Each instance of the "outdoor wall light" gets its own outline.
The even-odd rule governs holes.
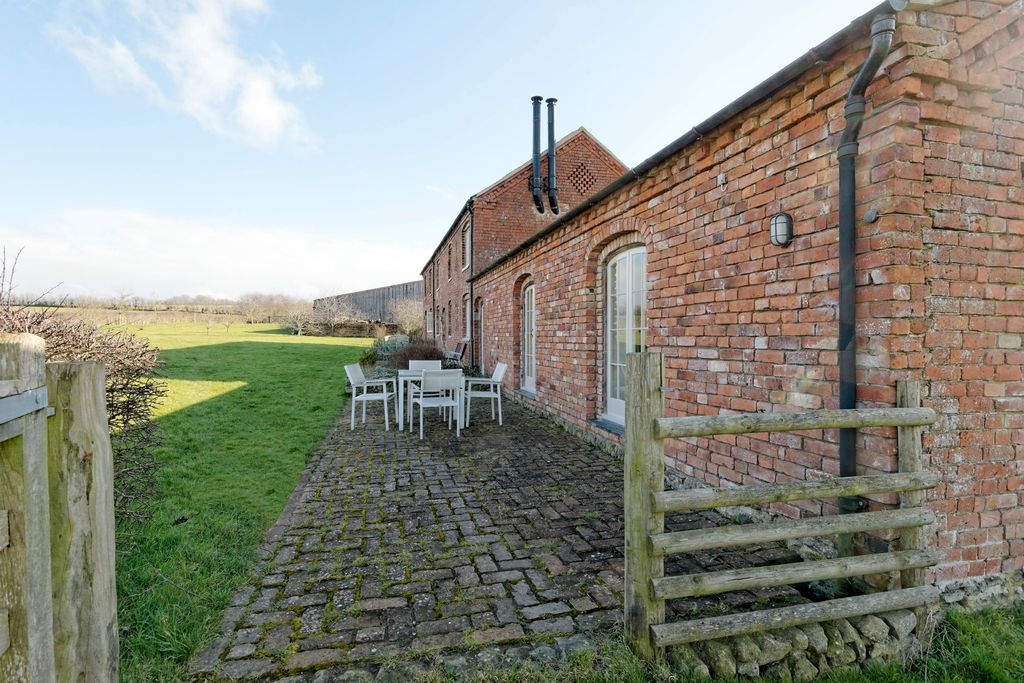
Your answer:
[[[793,238],[793,218],[787,213],[780,213],[771,217],[770,222],[770,240],[773,245],[780,247],[784,247],[790,244]]]

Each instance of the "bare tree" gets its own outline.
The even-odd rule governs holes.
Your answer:
[[[354,310],[350,304],[338,297],[331,297],[317,300],[314,304],[313,310],[315,321],[321,325],[332,336],[336,335],[339,328],[343,325],[350,322],[354,319]]]
[[[248,324],[255,324],[261,322],[265,322],[269,317],[268,295],[256,293],[247,293],[240,297],[238,301],[238,311],[245,319]]]
[[[395,302],[389,307],[388,314],[390,320],[398,325],[404,334],[414,335],[422,332],[423,324],[423,307],[422,302],[416,299],[410,298]]]
[[[309,302],[297,300],[290,300],[284,306],[284,310],[281,318],[288,329],[300,336],[308,332],[314,321],[312,306]]]

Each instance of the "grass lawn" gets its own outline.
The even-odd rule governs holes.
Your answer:
[[[307,461],[343,408],[343,364],[354,362],[371,340],[290,336],[273,326],[215,326],[209,335],[203,324],[155,324],[141,328],[126,328],[160,348],[169,390],[157,414],[165,442],[159,453],[159,499],[154,518],[145,525],[137,545],[118,557],[118,589],[123,681],[171,681],[183,679],[186,662],[196,646],[216,634],[220,616],[233,591],[246,580],[258,545],[283,508]]]

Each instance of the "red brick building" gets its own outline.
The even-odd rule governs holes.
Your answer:
[[[471,343],[464,359],[474,364],[478,363],[480,331],[482,322],[485,330],[490,321],[480,319],[479,303],[469,279],[546,226],[557,217],[548,210],[542,214],[535,209],[528,184],[532,162],[528,162],[469,198],[421,272],[424,284],[424,335],[450,351],[462,340]],[[560,210],[565,213],[586,197],[621,175],[628,168],[584,128],[579,128],[556,143],[556,174]],[[547,169],[547,152],[541,155],[541,167]]]
[[[857,406],[893,406],[897,379],[920,380],[925,404],[939,413],[938,423],[925,432],[926,466],[944,477],[929,503],[939,518],[931,542],[945,553],[934,579],[945,587],[978,585],[982,576],[996,583],[1024,567],[1024,122],[1024,23],[1020,1],[918,2],[896,13],[887,5],[859,19],[500,258],[482,261],[470,282],[483,314],[482,364],[509,363],[506,390],[574,428],[615,443],[621,439],[624,353],[645,348],[665,354],[666,412],[673,415],[839,408],[839,148],[846,125],[848,92],[873,47],[872,18],[880,12],[896,15],[891,45],[870,81],[856,165],[854,266]],[[679,476],[715,486],[818,478],[839,473],[838,433],[820,431],[677,440],[669,464]],[[895,470],[895,429],[862,429],[856,434],[856,471],[869,473]],[[769,220],[783,212],[792,218],[794,237],[786,247],[770,242]],[[779,504],[778,511],[791,515],[821,511]]]

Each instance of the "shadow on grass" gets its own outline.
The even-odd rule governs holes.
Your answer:
[[[265,329],[255,329],[243,328],[246,334],[275,335],[293,337],[299,338],[299,335],[296,335],[286,328],[280,327],[281,328]],[[311,338],[307,335],[302,335],[302,338]]]
[[[344,364],[357,361],[363,346],[313,343],[231,342],[162,351],[167,379],[182,382],[168,399],[182,404],[157,419],[165,442],[158,452],[159,501],[153,519],[146,524],[136,545],[119,557],[118,586],[124,680],[179,680],[192,650],[215,634],[218,621],[233,592],[247,580],[257,549],[297,483],[307,459],[342,412],[344,400]],[[233,382],[231,390],[211,392],[210,383]]]

